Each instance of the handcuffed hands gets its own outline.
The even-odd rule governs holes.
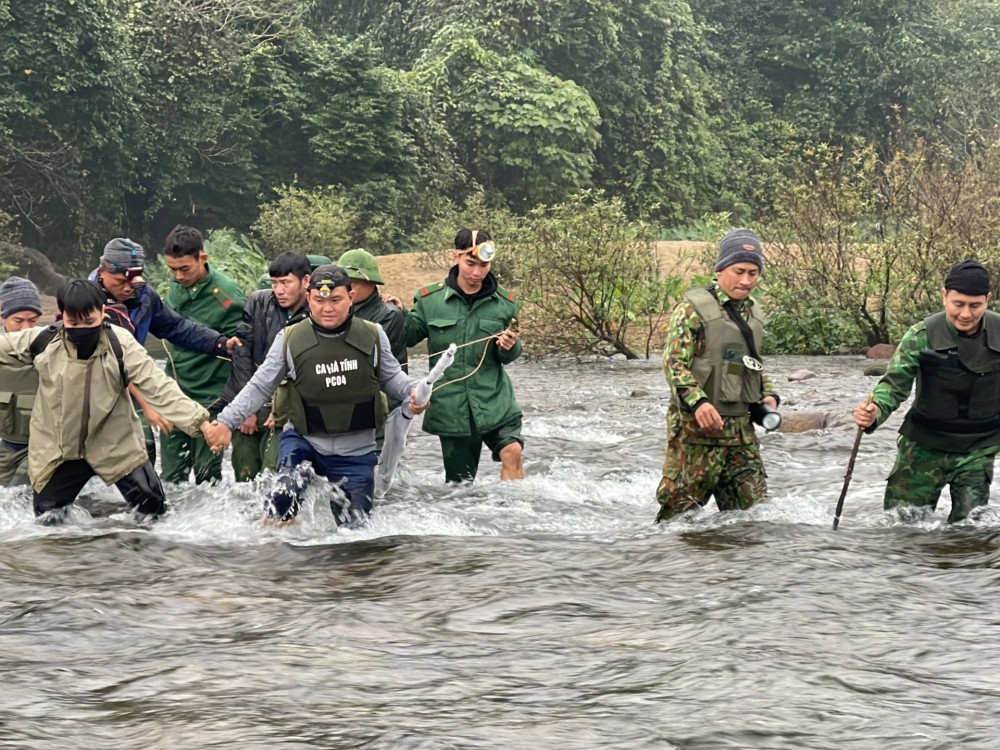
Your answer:
[[[217,421],[210,422],[202,422],[200,429],[208,445],[213,453],[220,453],[226,450],[230,446],[232,435],[232,431],[225,425]]]

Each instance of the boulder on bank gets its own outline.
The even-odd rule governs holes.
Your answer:
[[[883,359],[891,359],[896,350],[896,346],[891,344],[876,344],[868,349],[866,355],[868,359],[874,359],[878,360]]]
[[[41,252],[32,248],[5,242],[0,242],[0,262],[14,266],[16,270],[15,275],[31,280],[38,288],[41,293],[54,296],[66,281],[66,277],[56,269],[50,260]]]
[[[821,430],[835,428],[853,421],[849,414],[825,412],[796,411],[794,412],[782,412],[782,423],[778,431],[784,433],[800,433],[812,430]]]

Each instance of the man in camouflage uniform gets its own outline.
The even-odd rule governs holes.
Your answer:
[[[988,271],[977,262],[966,260],[952,266],[941,292],[944,309],[908,329],[872,394],[872,402],[859,405],[854,414],[856,424],[870,433],[884,422],[909,395],[916,379],[916,397],[899,431],[897,459],[887,481],[883,508],[936,508],[941,490],[949,484],[952,501],[949,523],[964,519],[973,508],[987,505],[995,457],[1000,448],[1000,314],[986,310],[990,294],[990,281]]]
[[[32,369],[25,370],[8,376],[0,392],[0,486],[20,486],[29,484],[28,475],[28,442],[30,417],[38,385],[38,374]],[[31,280],[12,276],[0,286],[0,331],[11,333],[36,327],[43,313],[41,296]]]
[[[672,313],[667,344],[664,353],[664,371],[673,395],[668,414],[668,440],[662,478],[657,489],[657,499],[661,506],[656,521],[665,521],[696,506],[704,506],[713,494],[720,511],[748,508],[766,498],[766,476],[750,414],[751,404],[762,403],[776,409],[779,397],[770,379],[763,372],[759,353],[763,332],[763,319],[756,302],[750,298],[764,264],[758,235],[747,229],[734,229],[719,242],[715,282],[707,288],[690,289]]]

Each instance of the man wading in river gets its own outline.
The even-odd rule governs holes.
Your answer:
[[[351,281],[344,269],[333,264],[321,266],[311,274],[307,299],[310,317],[278,331],[265,359],[247,384],[204,433],[213,450],[222,451],[229,445],[233,431],[267,402],[286,376],[288,423],[280,435],[278,459],[278,481],[266,510],[271,519],[285,521],[295,517],[310,476],[300,473],[307,466],[342,489],[345,501],[331,500],[331,507],[338,524],[362,521],[371,512],[376,458],[376,430],[384,418],[380,391],[401,401],[410,398],[409,409],[415,415],[427,408],[412,401],[417,382],[404,374],[392,354],[388,338],[380,326],[353,316],[352,307],[354,296]]]
[[[872,392],[872,402],[859,405],[854,411],[855,423],[869,433],[882,424],[909,395],[916,378],[916,397],[899,431],[897,459],[888,479],[884,499],[884,508],[935,508],[944,485],[950,485],[952,504],[948,522],[963,520],[974,507],[987,505],[995,457],[1000,448],[1000,314],[986,310],[991,291],[988,271],[976,261],[966,260],[952,266],[941,292],[944,310],[926,318],[907,330],[884,374]]]
[[[716,281],[708,287],[689,290],[672,314],[664,357],[664,371],[673,395],[668,414],[668,440],[662,478],[656,492],[661,507],[656,520],[661,522],[699,505],[705,505],[713,494],[720,511],[746,508],[766,498],[766,477],[750,412],[751,405],[759,402],[776,409],[779,398],[772,382],[764,373],[759,353],[763,332],[763,317],[751,295],[764,264],[759,237],[749,229],[733,229],[720,242],[715,267]]]

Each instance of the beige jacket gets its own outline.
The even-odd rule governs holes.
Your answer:
[[[39,385],[30,423],[28,473],[34,490],[39,492],[46,486],[59,464],[69,460],[84,459],[108,485],[115,483],[143,464],[147,457],[141,425],[126,388],[122,383],[119,364],[105,333],[101,337],[94,355],[85,361],[77,359],[75,346],[67,340],[63,330],[33,362],[29,349],[32,340],[44,331],[43,326],[14,333],[0,333],[0,381],[19,369],[34,366],[39,376]],[[190,436],[199,436],[201,424],[210,417],[207,410],[183,394],[177,384],[161,370],[129,332],[117,327],[114,332],[121,344],[126,373],[151,406]]]

